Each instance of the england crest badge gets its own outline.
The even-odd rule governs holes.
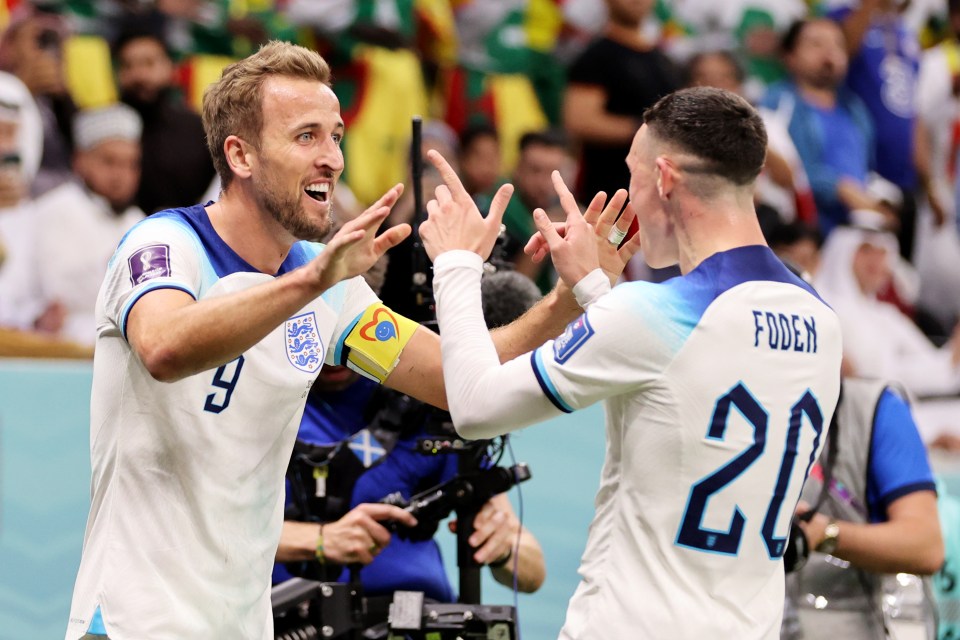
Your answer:
[[[286,351],[289,360],[295,368],[308,373],[314,373],[319,370],[323,363],[324,351],[318,330],[317,320],[314,312],[310,312],[287,319],[284,327]]]

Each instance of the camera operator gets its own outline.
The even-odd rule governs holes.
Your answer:
[[[944,550],[938,518],[935,487],[927,456],[906,400],[894,387],[880,381],[845,378],[835,420],[822,454],[804,486],[797,519],[811,553],[807,562],[787,577],[787,603],[782,638],[876,640],[892,637],[890,613],[883,599],[885,574],[908,573],[930,576],[943,564]],[[932,609],[921,613],[906,611],[902,618],[932,626]]]
[[[405,498],[453,478],[457,472],[457,455],[425,455],[418,451],[418,440],[428,433],[427,414],[420,405],[407,399],[397,440],[391,446],[382,432],[372,426],[379,415],[395,411],[397,397],[346,367],[324,367],[309,394],[297,441],[327,448],[329,464],[317,467],[306,490],[288,481],[287,511],[277,555],[277,565],[274,572],[274,584],[289,578],[292,572],[320,580],[348,580],[347,564],[364,564],[360,576],[366,596],[387,596],[397,590],[422,591],[426,597],[443,603],[456,600],[431,529],[421,534],[425,522],[412,537],[404,529],[419,524],[412,515],[397,507],[378,502],[397,491]],[[469,539],[475,562],[489,566],[496,581],[512,588],[515,570],[517,590],[535,592],[546,577],[541,548],[533,535],[521,525],[504,493],[485,502],[473,523],[475,530]],[[519,274],[508,272],[493,274],[486,279],[487,320],[491,327],[507,323],[537,301],[539,292],[530,280]],[[301,504],[322,505],[326,513],[299,513]],[[397,534],[391,534],[388,521],[397,522]],[[294,453],[304,451],[302,443]]]

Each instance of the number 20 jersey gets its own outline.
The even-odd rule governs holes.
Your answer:
[[[580,568],[582,580],[572,598],[560,639],[654,638],[689,639],[699,638],[778,639],[784,594],[783,551],[789,526],[804,480],[823,443],[839,392],[841,346],[838,319],[807,285],[792,275],[766,247],[748,246],[712,255],[687,275],[660,284],[628,283],[619,285],[589,308],[563,335],[535,351],[531,360],[542,391],[565,412],[606,399],[607,451],[588,540]]]
[[[283,479],[298,429],[307,392],[324,360],[332,362],[352,321],[377,298],[360,277],[340,283],[306,306],[231,363],[168,384],[154,380],[126,341],[126,318],[137,299],[158,288],[180,289],[199,301],[255,286],[273,279],[248,265],[217,236],[202,206],[157,213],[134,227],[121,243],[110,264],[98,301],[98,337],[95,355],[91,413],[92,503],[66,638],[82,637],[97,606],[111,640],[208,638],[271,639],[270,576],[283,518]],[[281,268],[281,274],[307,263],[323,249],[319,244],[296,243]],[[223,316],[221,331],[231,332],[235,319]]]

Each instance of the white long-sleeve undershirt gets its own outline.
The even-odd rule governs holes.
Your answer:
[[[437,257],[434,267],[434,286],[441,337],[443,371],[448,402],[454,425],[460,435],[470,439],[487,438],[506,433],[561,414],[542,392],[531,365],[529,353],[502,364],[483,320],[481,297],[482,259],[472,251],[448,251]],[[588,305],[609,290],[609,283],[601,271],[597,270],[579,282],[574,292],[582,304]]]

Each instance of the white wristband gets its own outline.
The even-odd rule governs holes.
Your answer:
[[[573,292],[577,302],[584,311],[598,299],[610,291],[611,287],[608,277],[599,267],[588,274],[578,282],[573,288]]]

